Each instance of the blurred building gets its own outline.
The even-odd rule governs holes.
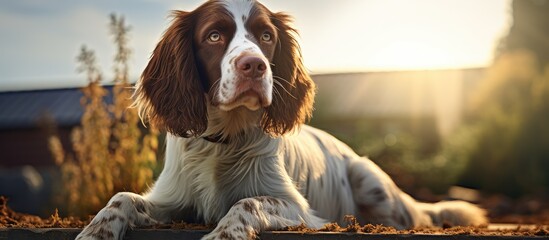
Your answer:
[[[54,133],[59,134],[64,146],[70,146],[70,135],[71,129],[79,124],[83,111],[81,104],[81,99],[83,95],[79,88],[67,88],[65,89],[56,89],[6,92],[0,92],[0,151],[2,154],[0,157],[0,167],[12,167],[25,165],[42,166],[46,166],[54,164],[53,159],[48,149],[47,139],[48,135]],[[105,98],[105,102],[112,102],[112,93]],[[108,91],[112,91],[112,87],[107,87]]]
[[[79,125],[83,112],[81,105],[82,93],[79,88],[67,88],[59,89],[24,91],[0,92],[0,153],[0,195],[8,197],[10,207],[17,211],[45,216],[51,214],[49,205],[51,198],[60,175],[48,147],[48,135],[57,133],[66,149],[70,147],[70,135],[73,127]],[[112,93],[104,97],[106,102],[112,102]],[[106,87],[111,93],[112,87]],[[70,148],[65,151],[72,152]]]
[[[443,137],[459,125],[471,94],[483,78],[485,70],[481,68],[473,68],[471,69],[439,70],[413,71],[387,72],[352,73],[313,75],[313,80],[318,84],[318,90],[315,115],[328,116],[342,116],[354,118],[403,118],[407,119],[428,118],[434,118],[437,130]]]

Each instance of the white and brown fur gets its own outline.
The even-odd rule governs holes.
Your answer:
[[[402,229],[423,226],[440,226],[444,223],[456,225],[475,225],[487,223],[484,211],[469,203],[458,201],[430,204],[417,202],[397,187],[387,174],[367,158],[359,156],[343,143],[323,131],[302,124],[311,116],[315,87],[305,69],[289,16],[283,13],[274,13],[258,2],[238,0],[233,1],[211,0],[191,12],[175,11],[173,22],[156,47],[135,92],[135,104],[144,120],[168,132],[165,165],[161,175],[151,189],[142,195],[124,192],[116,194],[76,239],[122,239],[127,228],[182,220],[216,224],[216,228],[203,239],[248,239],[256,237],[260,231],[277,229],[302,223],[311,228],[318,228],[329,222],[343,223],[345,215],[355,215],[360,223],[382,224]]]

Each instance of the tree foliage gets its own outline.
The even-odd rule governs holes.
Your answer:
[[[471,100],[467,123],[462,129],[473,129],[467,136],[468,140],[456,145],[445,147],[454,150],[448,157],[454,159],[462,156],[468,164],[460,180],[461,184],[482,189],[486,191],[504,193],[511,196],[519,196],[524,194],[548,192],[549,186],[549,110],[549,17],[549,1],[527,0],[516,0],[512,2],[513,12],[513,23],[507,36],[503,38],[493,64],[487,71],[487,75]]]
[[[549,1],[545,0],[514,0],[512,3],[512,13],[513,21],[508,34],[501,40],[498,52],[501,55],[509,51],[522,50],[527,49],[531,51],[534,57],[539,63],[539,67],[545,67],[549,62]]]

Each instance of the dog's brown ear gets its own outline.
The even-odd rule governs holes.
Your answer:
[[[139,114],[142,120],[150,122],[153,126],[179,136],[187,137],[201,135],[207,128],[207,117],[206,100],[204,94],[204,90],[199,77],[198,69],[195,62],[193,38],[194,20],[191,12],[174,11],[172,24],[166,31],[154,50],[151,58],[141,77],[136,89],[134,106],[138,108]]]
[[[266,133],[276,136],[281,135],[290,131],[301,124],[305,123],[311,116],[316,88],[305,68],[302,61],[301,50],[296,38],[297,32],[291,25],[291,17],[284,13],[272,13],[271,20],[278,30],[278,37],[275,52],[272,63],[273,78],[274,82],[273,101],[271,106],[267,107],[264,115],[261,121],[261,125]]]

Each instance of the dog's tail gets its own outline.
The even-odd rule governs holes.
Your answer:
[[[425,213],[430,216],[433,225],[441,227],[452,226],[475,226],[484,225],[488,223],[485,210],[473,204],[463,201],[455,200],[457,201],[445,201],[434,203],[417,203],[417,206]]]

